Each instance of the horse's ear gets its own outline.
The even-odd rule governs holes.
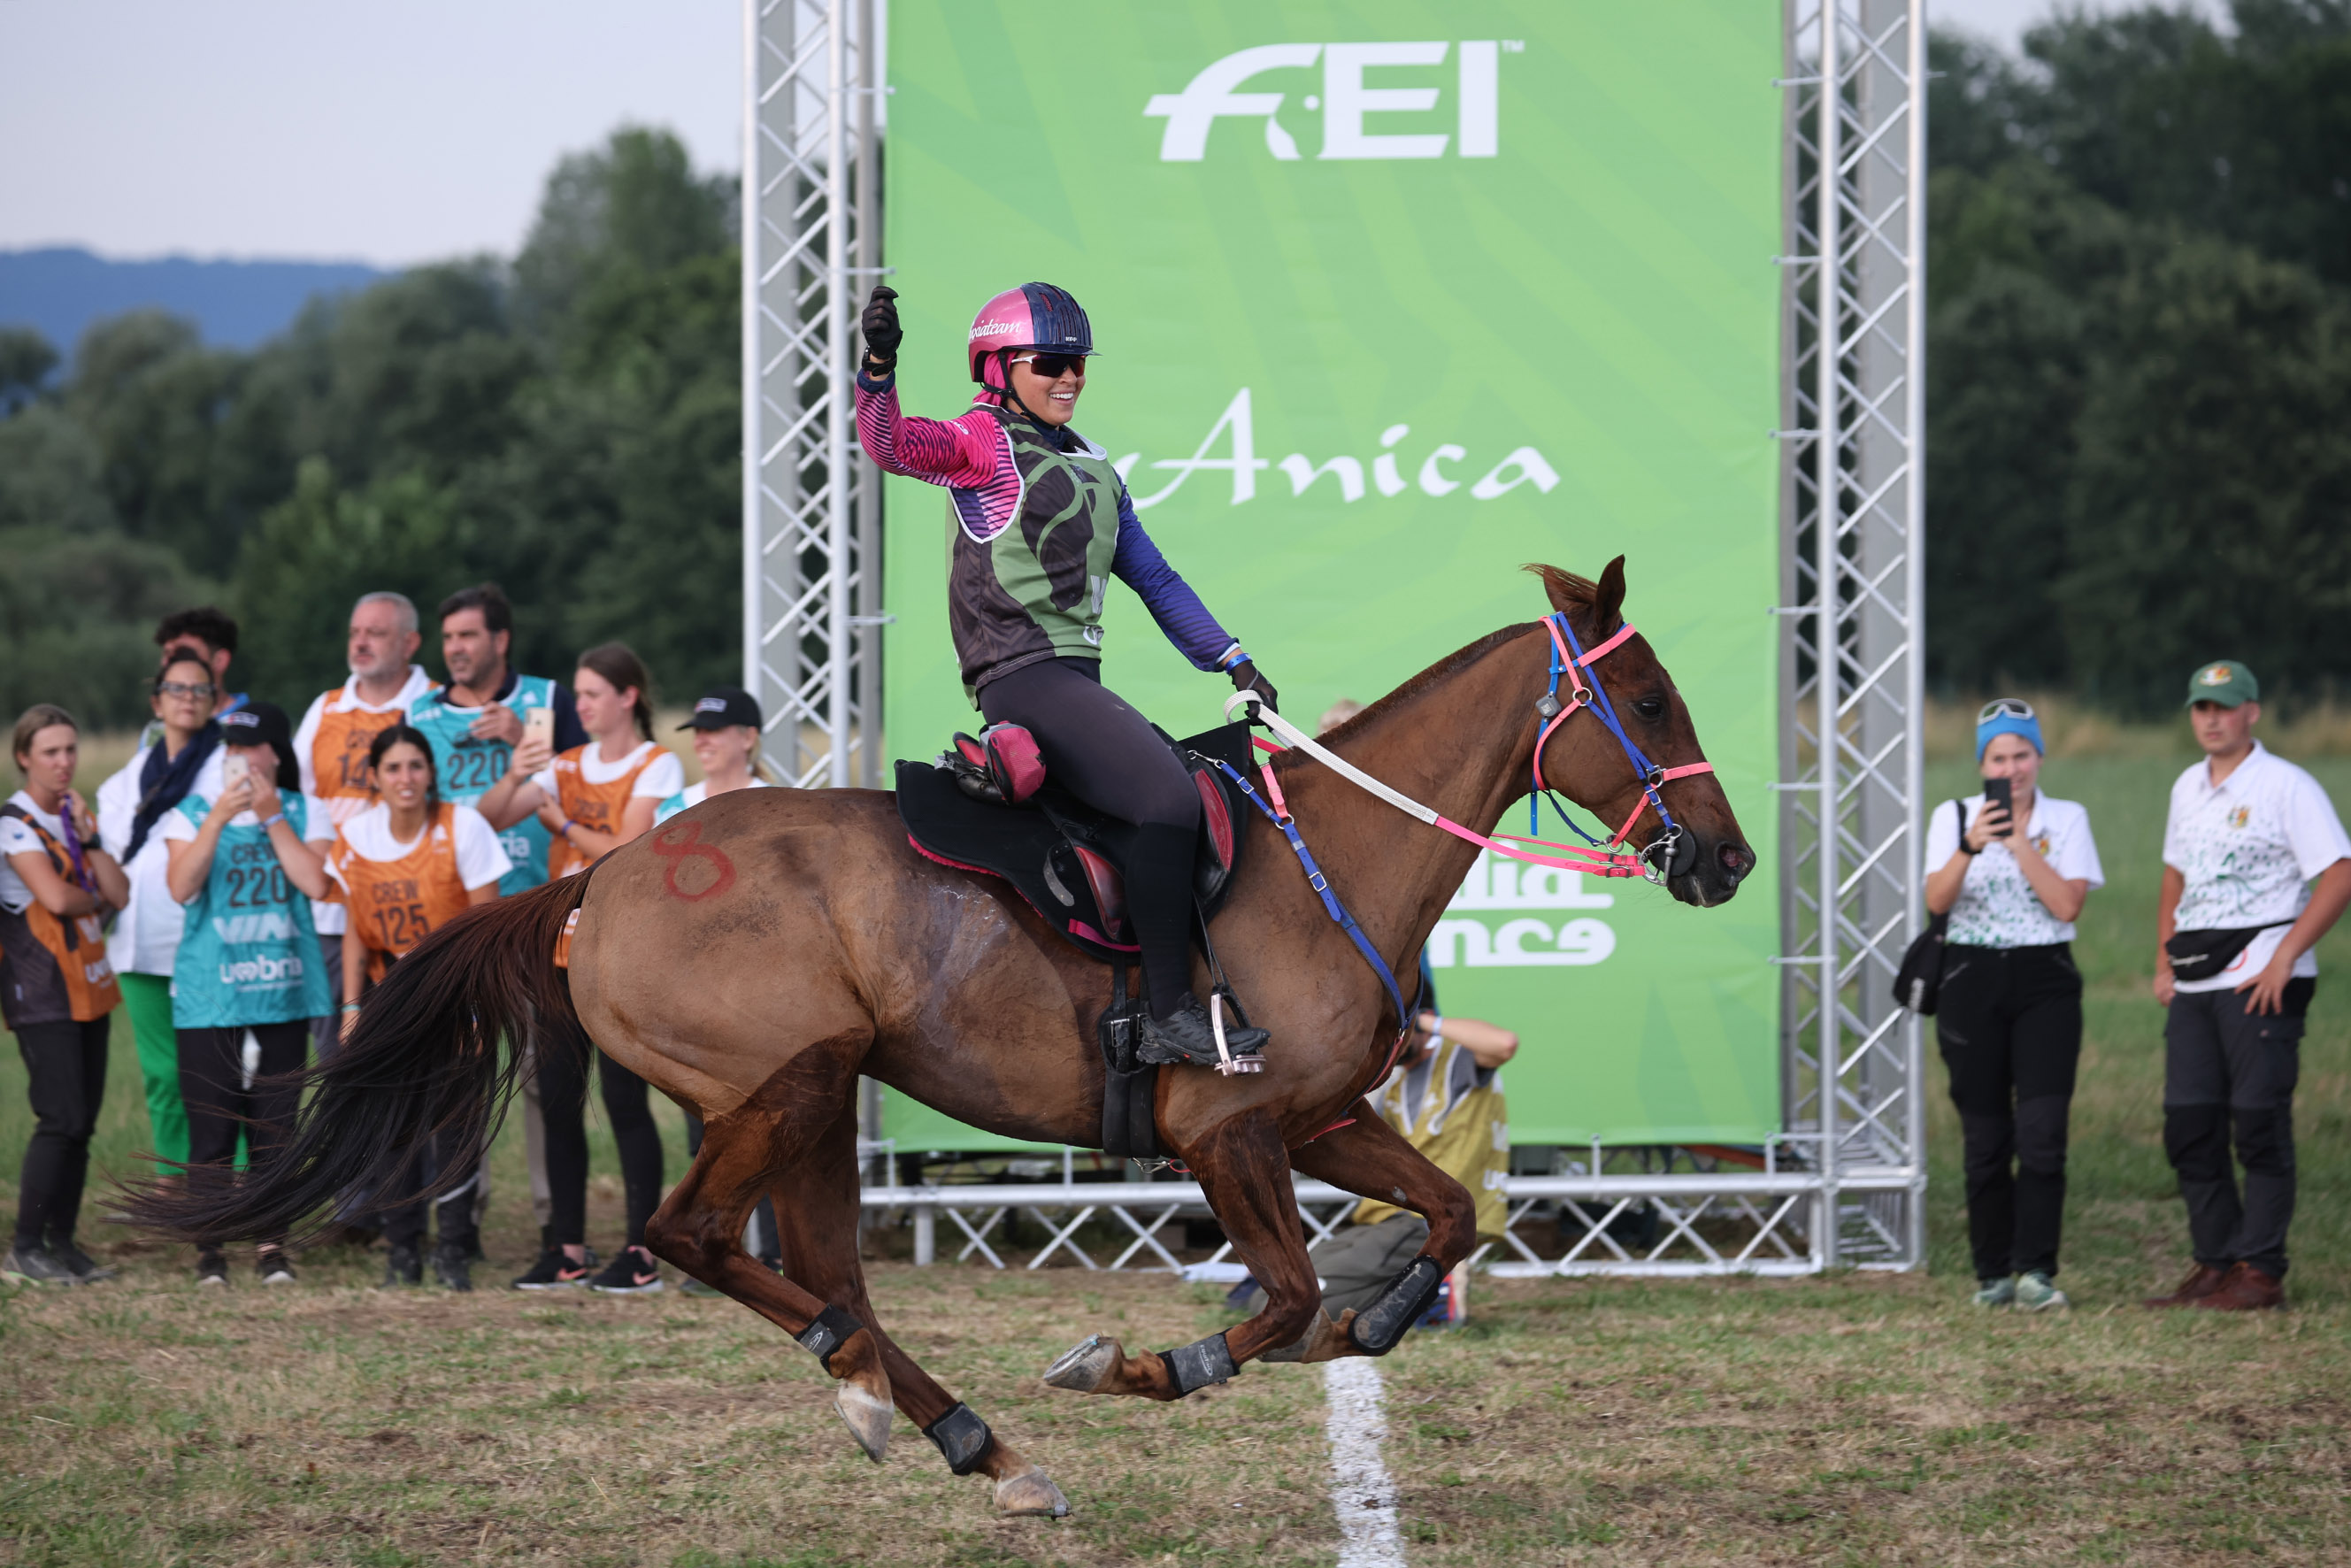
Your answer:
[[[1621,554],[1608,562],[1595,586],[1592,628],[1594,637],[1604,637],[1614,632],[1622,623],[1622,607],[1625,593],[1625,558]]]

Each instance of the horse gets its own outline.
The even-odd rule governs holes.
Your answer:
[[[783,1328],[837,1381],[835,1408],[870,1458],[883,1454],[894,1406],[934,1440],[955,1473],[987,1475],[1001,1513],[1061,1515],[1069,1505],[1050,1479],[924,1372],[879,1326],[859,1264],[855,1085],[862,1073],[970,1124],[1029,1143],[1095,1143],[1106,1071],[1094,1039],[1110,978],[997,880],[930,861],[912,848],[888,792],[831,789],[717,795],[571,878],[465,912],[392,967],[336,1056],[305,1074],[309,1091],[276,1162],[239,1186],[143,1188],[133,1200],[140,1219],[214,1244],[317,1225],[336,1196],[398,1164],[435,1132],[479,1148],[517,1086],[517,1054],[497,1042],[558,1038],[548,1023],[573,1015],[598,1048],[705,1120],[702,1149],[646,1228],[651,1251]],[[1273,1040],[1259,1074],[1162,1069],[1155,1095],[1158,1138],[1189,1170],[1267,1299],[1258,1315],[1188,1347],[1134,1354],[1099,1334],[1046,1370],[1050,1385],[1171,1401],[1257,1357],[1304,1361],[1385,1354],[1475,1243],[1472,1200],[1364,1103],[1389,1068],[1405,1024],[1388,977],[1374,972],[1265,818],[1245,812],[1248,855],[1210,933],[1233,984]],[[1666,668],[1623,619],[1623,557],[1594,580],[1531,566],[1581,651],[1619,638],[1601,667],[1569,664],[1570,692],[1590,702],[1586,681],[1614,699],[1607,721],[1561,709],[1551,619],[1503,627],[1443,659],[1322,739],[1332,755],[1483,835],[1540,779],[1628,834],[1669,802],[1675,831],[1651,836],[1660,878],[1677,901],[1704,908],[1729,900],[1755,862]],[[1291,749],[1270,762],[1271,783],[1368,945],[1392,971],[1405,973],[1470,866],[1477,845],[1416,822],[1315,758]],[[1431,1225],[1426,1253],[1365,1315],[1326,1316],[1293,1196],[1292,1171],[1420,1213]],[[783,1233],[783,1273],[759,1266],[740,1245],[748,1211],[769,1193]],[[1656,763],[1645,778],[1629,762],[1635,744]],[[569,979],[554,956],[569,931]]]

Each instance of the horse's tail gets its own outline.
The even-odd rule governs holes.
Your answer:
[[[370,993],[353,1030],[329,1060],[299,1074],[306,1095],[276,1159],[234,1182],[194,1180],[181,1187],[149,1182],[127,1195],[132,1220],[206,1245],[314,1234],[332,1219],[330,1205],[356,1188],[377,1187],[408,1169],[429,1137],[444,1138],[429,1198],[469,1181],[517,1087],[525,1043],[577,1032],[568,977],[554,963],[558,940],[585,895],[592,870],[465,911],[402,956]]]

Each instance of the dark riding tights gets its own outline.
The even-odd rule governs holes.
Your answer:
[[[1139,832],[1125,869],[1128,906],[1138,937],[1153,1016],[1165,1019],[1190,995],[1191,875],[1200,810],[1196,789],[1185,768],[1144,716],[1101,684],[1099,661],[1062,658],[1025,666],[990,681],[978,695],[987,722],[1019,724],[1034,736],[1050,777],[1091,807],[1137,826]]]
[[[663,1152],[644,1080],[593,1049],[573,1023],[540,1040],[536,1053],[549,1189],[550,1238],[558,1246],[584,1243],[588,1157],[585,1124],[587,1058],[595,1056],[605,1110],[618,1147],[624,1190],[628,1245],[642,1245],[647,1222],[663,1197]]]

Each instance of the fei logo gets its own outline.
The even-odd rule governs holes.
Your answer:
[[[1267,151],[1278,161],[1298,161],[1301,155],[1295,139],[1277,116],[1288,95],[1280,92],[1235,90],[1264,72],[1322,66],[1322,91],[1304,95],[1301,107],[1324,118],[1321,160],[1434,159],[1443,156],[1449,140],[1461,158],[1495,158],[1499,150],[1499,56],[1524,51],[1523,40],[1466,40],[1457,47],[1454,132],[1373,133],[1364,128],[1365,114],[1426,114],[1437,110],[1440,89],[1434,86],[1368,87],[1364,77],[1367,68],[1442,66],[1453,47],[1445,41],[1263,45],[1230,54],[1205,68],[1177,94],[1155,94],[1143,110],[1145,117],[1165,119],[1159,156],[1161,162],[1202,162],[1213,122],[1222,117],[1261,117]]]

